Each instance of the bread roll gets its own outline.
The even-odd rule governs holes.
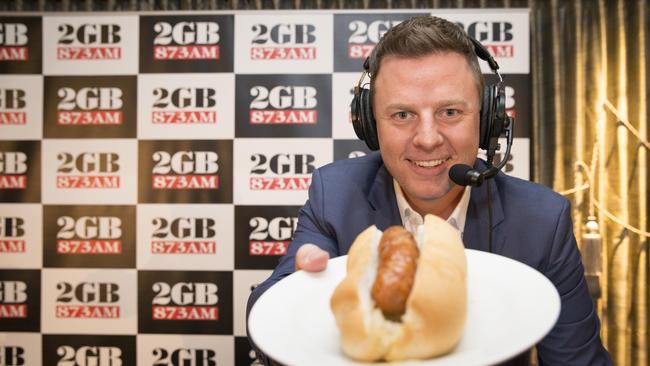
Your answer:
[[[347,264],[347,275],[335,290],[331,300],[331,305],[341,336],[341,344],[344,354],[356,360],[363,361],[425,359],[445,354],[453,349],[462,335],[467,313],[466,262],[464,247],[458,231],[444,220],[432,215],[426,215],[424,224],[416,235],[420,253],[414,282],[406,303],[406,309],[399,322],[387,319],[373,301],[370,291],[377,273],[378,261],[377,246],[382,234],[374,225],[361,232],[349,250]]]

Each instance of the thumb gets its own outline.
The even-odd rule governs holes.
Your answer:
[[[314,244],[309,243],[303,245],[297,250],[295,263],[296,265],[296,270],[304,270],[308,272],[319,272],[325,270],[327,266],[327,262],[329,258],[329,253],[323,250]]]

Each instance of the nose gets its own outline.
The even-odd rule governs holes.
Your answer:
[[[442,135],[438,125],[432,115],[426,117],[422,117],[418,122],[413,140],[413,144],[417,147],[424,150],[432,150],[442,144],[444,140],[444,136]]]

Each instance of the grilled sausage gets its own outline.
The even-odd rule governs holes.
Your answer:
[[[399,320],[406,310],[406,302],[411,291],[416,273],[419,251],[413,235],[401,226],[393,226],[384,231],[378,247],[379,257],[379,265],[371,293],[377,307],[382,310],[385,317],[395,320]]]

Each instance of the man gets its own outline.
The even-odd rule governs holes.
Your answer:
[[[536,347],[541,365],[609,365],[611,361],[599,338],[599,321],[585,282],[580,256],[573,234],[568,201],[545,187],[500,174],[476,188],[458,186],[449,179],[449,169],[456,164],[475,166],[480,172],[486,169],[486,163],[476,159],[479,143],[479,125],[484,82],[472,43],[462,29],[452,23],[436,17],[416,17],[393,27],[376,46],[369,60],[370,92],[380,151],[364,157],[337,162],[315,170],[307,202],[300,212],[298,226],[291,246],[271,277],[257,287],[249,299],[248,310],[263,291],[296,269],[321,272],[326,266],[328,258],[346,254],[356,235],[372,224],[383,230],[389,226],[403,224],[407,229],[414,230],[426,214],[434,214],[446,219],[461,232],[466,248],[486,250],[515,259],[537,269],[553,282],[561,296],[562,306],[558,321],[551,331]],[[528,353],[506,362],[510,365],[528,365]]]

